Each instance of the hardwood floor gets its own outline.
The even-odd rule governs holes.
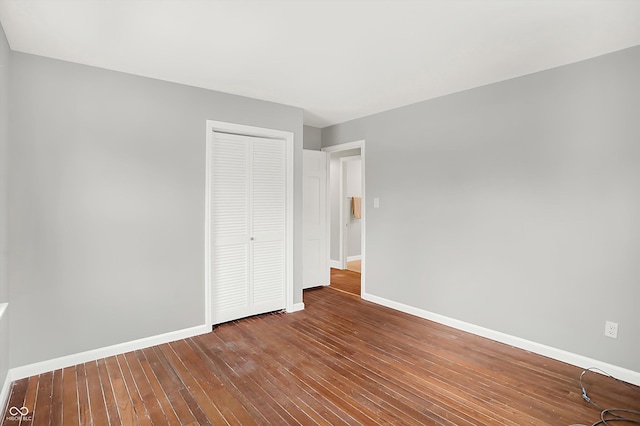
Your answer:
[[[37,425],[114,424],[167,425],[338,424],[551,425],[590,424],[600,417],[597,409],[582,400],[579,382],[581,369],[367,302],[329,287],[307,290],[304,295],[305,311],[289,314],[267,314],[220,325],[208,334],[71,367],[17,381],[13,385],[8,407],[26,407],[33,419],[20,423]],[[640,389],[628,387],[600,375],[590,373],[584,376],[589,396],[605,407],[640,408]],[[4,425],[18,425],[6,411],[2,418]]]
[[[356,272],[361,273],[361,260],[355,260],[353,261],[347,262],[347,268],[348,270]]]
[[[361,293],[361,274],[350,270],[343,270],[331,268],[330,275],[330,287],[344,292],[359,296]]]

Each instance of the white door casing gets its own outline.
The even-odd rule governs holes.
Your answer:
[[[365,166],[366,162],[365,151],[365,140],[355,141],[322,148],[322,151],[331,154],[347,151],[354,149],[360,149],[360,154],[362,163],[361,167],[362,179],[361,183],[362,187],[362,205],[361,234],[361,293],[362,297],[366,297],[366,223],[367,219],[366,206],[366,175]],[[340,212],[343,212],[344,205],[346,198],[341,193],[340,201]],[[345,253],[346,251],[341,242],[340,247],[340,259],[346,258]],[[344,238],[344,230],[342,226],[338,226],[340,234],[338,239],[342,242]],[[328,195],[327,200],[327,206],[331,205],[330,197]],[[329,221],[329,228],[335,225]]]
[[[321,151],[303,150],[303,289],[324,285],[329,285],[330,278],[329,263],[328,209],[327,202],[327,154]]]
[[[292,165],[293,137],[291,133],[224,123],[207,121],[207,189],[205,297],[208,301],[205,306],[207,323],[215,324],[265,312],[283,309],[293,312],[293,282],[292,193],[293,169]],[[251,135],[267,135],[267,138]]]

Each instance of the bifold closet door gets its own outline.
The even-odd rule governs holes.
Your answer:
[[[214,324],[285,308],[286,261],[286,146],[283,140],[260,138],[215,132],[212,154],[212,177],[211,211],[212,319]]]

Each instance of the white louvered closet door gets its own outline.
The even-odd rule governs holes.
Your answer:
[[[285,141],[219,133],[215,133],[212,154],[211,234],[212,248],[212,319],[215,324],[257,314],[285,308],[286,266],[286,147]]]

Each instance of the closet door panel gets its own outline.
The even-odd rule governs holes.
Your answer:
[[[253,238],[252,245],[252,276],[254,309],[256,313],[282,309],[285,305],[285,292],[286,269],[285,260],[286,256],[285,245],[286,191],[286,155],[285,144],[280,140],[259,139],[252,144],[251,189],[251,233]]]
[[[211,228],[213,245],[212,274],[213,288],[212,303],[214,323],[219,323],[251,314],[249,286],[249,267],[250,263],[249,206],[250,183],[248,163],[250,152],[250,142],[241,138],[220,134],[214,138],[212,166],[212,183]]]
[[[284,238],[285,226],[286,186],[286,155],[285,146],[282,141],[262,139],[253,144],[252,149],[252,234],[257,237],[259,235],[277,239]]]
[[[286,157],[286,144],[281,140],[215,133],[211,161],[211,238],[212,320],[215,324],[257,314],[283,309],[286,304]]]
[[[256,311],[267,312],[283,308],[283,303],[285,296],[284,292],[285,266],[284,258],[285,254],[285,249],[283,241],[269,241],[265,242],[256,242],[253,246],[253,290],[252,301]]]
[[[216,283],[216,295],[213,306],[216,316],[217,322],[223,322],[238,318],[243,316],[250,315],[250,304],[248,286],[249,278],[247,264],[248,266],[248,252],[246,243],[238,245],[227,245],[223,247],[217,246],[214,255],[217,260],[216,265],[214,279]]]

